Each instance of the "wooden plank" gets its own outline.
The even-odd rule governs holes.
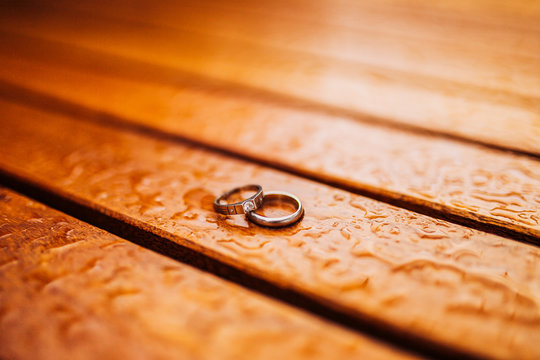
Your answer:
[[[265,1],[255,2],[239,0],[223,2],[216,1],[210,2],[193,1],[148,3],[144,1],[82,1],[74,3],[63,0],[55,3],[58,8],[71,8],[102,16],[141,22],[204,34],[211,34],[238,40],[247,40],[283,48],[302,50],[339,57],[351,56],[353,51],[358,51],[366,37],[385,42],[406,42],[414,48],[441,47],[447,52],[453,49],[467,49],[465,56],[482,51],[488,54],[498,54],[523,55],[534,58],[540,57],[540,40],[537,36],[540,31],[537,21],[540,16],[540,12],[534,12],[535,4],[522,4],[521,13],[513,15],[514,24],[508,17],[507,8],[488,23],[479,21],[478,12],[463,5],[459,14],[437,11],[437,4],[422,1],[417,4],[384,4],[380,1],[353,2],[349,1],[273,1],[271,7]],[[409,71],[418,72],[419,64],[412,64]],[[530,28],[523,27],[524,23],[530,22]],[[315,46],[315,37],[319,46]]]
[[[0,169],[71,200],[192,249],[284,288],[301,293],[354,318],[386,326],[389,331],[400,331],[440,346],[498,359],[538,358],[540,335],[540,288],[537,280],[540,275],[539,248],[432,218],[246,162],[179,143],[156,139],[106,126],[66,118],[7,103],[1,103],[3,124],[0,128],[0,141],[3,145]],[[211,205],[215,195],[243,183],[260,183],[266,190],[281,189],[298,195],[304,202],[307,216],[296,226],[279,230],[265,229],[249,223],[242,217],[225,217],[214,212]]]
[[[508,33],[540,31],[540,24],[536,21],[540,15],[540,8],[537,3],[526,0],[518,0],[510,2],[502,0],[483,0],[472,3],[467,1],[445,0],[430,2],[423,0],[395,0],[365,1],[361,2],[346,0],[324,1],[293,0],[295,1],[280,0],[274,1],[270,7],[265,1],[255,3],[244,0],[233,0],[225,2],[203,2],[190,0],[182,2],[194,6],[205,6],[222,10],[222,12],[251,11],[269,16],[276,15],[298,21],[304,19],[315,20],[324,24],[337,22],[353,27],[361,27],[364,20],[376,28],[384,25],[375,23],[371,24],[367,18],[361,17],[364,12],[369,16],[380,13],[390,17],[399,15],[404,17],[413,16],[418,20],[441,21],[443,26],[447,22],[468,31],[476,24],[486,29],[493,27],[507,27]],[[144,2],[133,1],[134,6],[129,10],[122,8],[122,14],[129,14],[131,10],[136,13],[149,8]],[[148,13],[149,18],[155,17],[155,12],[170,5],[166,2],[149,7],[152,11]],[[79,6],[86,6],[90,11],[92,3],[83,1]],[[123,5],[128,1],[118,1],[113,6]],[[404,34],[415,30],[402,28]],[[465,42],[473,40],[464,38]],[[459,34],[451,34],[452,38]],[[474,30],[472,34],[474,40]]]
[[[540,241],[540,162],[533,158],[484,148],[452,140],[377,126],[278,104],[254,97],[248,92],[231,92],[228,87],[197,83],[187,78],[175,77],[175,73],[161,72],[139,65],[114,59],[105,60],[98,55],[63,46],[54,46],[50,43],[23,41],[11,44],[6,40],[4,52],[22,54],[33,60],[25,60],[20,56],[0,57],[0,79],[71,102],[114,115],[126,122],[138,124],[216,147],[299,173],[305,176],[394,201],[407,206],[454,216],[461,221],[476,223],[499,233],[510,231],[531,241]],[[4,96],[15,97],[13,89],[4,87],[0,89]],[[18,100],[29,101],[23,91]],[[49,100],[42,100],[43,106],[49,106]],[[43,57],[39,54],[57,54]]]
[[[251,292],[213,276],[159,255],[44,206],[4,188],[0,188],[0,321],[0,357],[8,359],[115,359],[119,358],[142,359],[188,358],[193,359],[273,359],[284,354],[289,358],[300,359],[356,358],[399,359],[414,358],[390,347],[320,320],[303,312]]]
[[[279,26],[271,26],[273,18],[264,27],[264,20],[252,21],[263,29],[251,28],[249,22],[235,24],[238,32],[228,35],[217,25],[216,30],[199,30],[194,27],[184,29],[171,26],[174,20],[158,18],[154,24],[141,23],[141,15],[147,22],[150,14],[154,15],[182,13],[178,7],[164,8],[163,12],[141,11],[137,19],[124,21],[109,17],[103,18],[104,14],[123,14],[92,3],[92,8],[103,13],[96,16],[89,13],[47,9],[47,17],[38,12],[15,16],[6,10],[2,28],[62,41],[179,69],[271,92],[284,94],[342,111],[352,112],[357,118],[416,127],[539,155],[540,120],[539,115],[540,106],[539,57],[502,52],[498,49],[531,48],[524,39],[539,39],[536,33],[515,35],[512,45],[502,45],[491,51],[475,44],[461,44],[431,43],[423,39],[403,39],[391,35],[358,33],[356,29],[328,28],[322,26],[315,32],[310,24],[294,21],[279,22]],[[221,24],[219,18],[200,22],[207,24]],[[469,36],[457,23],[454,32]],[[491,44],[499,44],[499,36],[490,35],[498,39]]]
[[[487,51],[486,55],[497,53],[519,54],[535,58],[539,56],[535,50],[540,45],[536,36],[540,30],[537,21],[540,15],[533,3],[521,4],[520,13],[499,12],[491,21],[483,22],[478,16],[479,11],[462,5],[459,14],[441,13],[435,4],[423,1],[416,4],[385,4],[373,1],[360,2],[319,0],[315,1],[274,1],[270,5],[264,1],[255,3],[241,0],[222,2],[185,1],[181,2],[165,1],[155,4],[139,1],[117,1],[113,3],[102,1],[83,1],[75,3],[61,0],[53,5],[59,10],[74,9],[110,19],[126,20],[199,33],[215,34],[227,38],[244,39],[279,47],[302,49],[344,57],[362,46],[363,37],[371,35],[383,40],[386,34],[393,41],[425,40],[424,47],[447,45],[441,48],[448,53],[456,49],[467,49],[466,57],[481,51]],[[319,50],[312,47],[312,41],[315,36],[322,36]],[[413,48],[418,48],[420,44],[412,42]],[[250,35],[244,30],[254,30]],[[494,44],[494,38],[502,42]],[[410,70],[418,71],[417,65]],[[341,43],[337,41],[342,36]]]

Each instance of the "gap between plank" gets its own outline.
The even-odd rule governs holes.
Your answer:
[[[171,142],[179,142],[254,163],[319,183],[343,190],[435,218],[455,223],[464,226],[511,239],[540,246],[540,239],[534,235],[507,228],[502,224],[495,224],[491,218],[484,216],[486,222],[451,213],[443,208],[437,209],[427,205],[415,203],[413,199],[405,195],[393,196],[390,192],[386,194],[373,192],[368,189],[362,189],[348,184],[338,178],[328,178],[324,179],[314,173],[300,170],[286,164],[263,160],[256,157],[244,154],[180,135],[171,133],[146,125],[134,123],[121,117],[40,92],[32,90],[4,81],[0,79],[0,96],[17,103],[68,116],[78,121],[91,121],[102,126],[113,127],[121,130],[152,137]]]
[[[373,338],[389,345],[426,358],[443,359],[481,360],[486,359],[478,355],[461,351],[442,343],[438,343],[414,334],[402,331],[391,324],[375,321],[369,315],[361,314],[345,308],[336,309],[334,305],[326,303],[322,300],[290,289],[281,287],[266,280],[245,272],[238,268],[215,259],[210,256],[176,243],[163,236],[114,216],[114,214],[108,214],[74,199],[66,194],[0,168],[0,185],[33,199],[41,203],[138,245],[182,263],[217,276],[227,281],[233,282],[248,289],[277,300],[348,329]]]

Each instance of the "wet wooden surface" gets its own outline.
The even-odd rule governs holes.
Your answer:
[[[2,102],[5,123],[0,130],[0,140],[5,147],[0,167],[53,192],[150,232],[149,242],[153,241],[151,234],[159,235],[280,286],[306,294],[350,316],[369,320],[443,346],[448,345],[471,353],[497,358],[536,358],[540,348],[531,345],[540,341],[540,316],[539,303],[540,248],[432,218],[271,169],[177,142],[155,139],[125,130],[77,120]],[[264,229],[249,223],[242,217],[224,217],[213,212],[211,202],[217,194],[239,184],[237,179],[249,179],[267,189],[282,189],[298,195],[305,203],[306,215],[298,225],[280,230]]]
[[[342,0],[252,2],[233,0],[226,2],[114,1],[5,2],[0,5],[0,183],[36,197],[34,201],[0,187],[0,357],[25,359],[37,354],[42,358],[104,357],[275,358],[277,354],[295,358],[397,358],[421,355],[442,358],[540,359],[540,250],[540,192],[540,6],[529,1],[390,0],[358,2]],[[217,194],[245,183],[260,183],[266,190],[286,190],[303,200],[307,215],[295,226],[278,230],[257,227],[242,218],[216,215],[211,204]],[[70,214],[117,234],[120,238],[72,218]],[[68,215],[36,203],[40,199]]]
[[[456,217],[466,223],[479,223],[487,229],[501,233],[513,231],[514,236],[540,242],[540,163],[537,159],[427,134],[421,134],[354,121],[334,115],[322,114],[304,108],[277,104],[248,92],[235,92],[224,86],[197,82],[187,77],[177,80],[172,72],[169,78],[155,70],[157,76],[141,75],[145,67],[127,60],[100,57],[96,54],[33,39],[15,37],[3,41],[3,50],[8,56],[0,57],[0,79],[10,83],[0,85],[0,92],[25,103],[30,101],[25,89],[39,92],[42,96],[36,96],[33,102],[49,110],[64,111],[68,106],[53,107],[47,97],[52,96],[95,112],[94,118],[103,113],[113,115],[116,121],[142,125],[227,151],[347,189],[385,198],[404,206]],[[18,92],[12,90],[11,83],[24,88]]]
[[[532,153],[539,155],[540,64],[539,15],[532,2],[518,1],[514,6],[464,5],[461,11],[448,11],[449,3],[432,9],[421,1],[368,2],[299,0],[272,2],[272,6],[242,1],[226,2],[162,2],[158,4],[143,2],[60,2],[53,6],[34,3],[35,11],[5,11],[1,28],[14,32],[34,35],[140,60],[232,83],[307,102],[310,107],[344,112],[360,119],[411,126]]]
[[[0,357],[7,359],[168,359],[172,358],[195,359],[274,359],[285,354],[292,359],[326,359],[333,357],[360,359],[410,359],[414,358],[375,341],[330,324],[308,314],[147,250],[40,204],[4,188],[0,188],[0,276]]]

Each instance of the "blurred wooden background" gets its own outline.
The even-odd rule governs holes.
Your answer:
[[[540,3],[533,1],[308,0],[272,1],[57,1],[7,1],[0,4],[0,144],[0,357],[6,359],[171,358],[218,359],[333,358],[421,358],[536,359],[540,357],[540,53]],[[266,189],[291,191],[303,200],[307,215],[297,225],[279,230],[263,229],[240,218],[214,214],[211,201],[225,190],[248,183],[260,183]]]

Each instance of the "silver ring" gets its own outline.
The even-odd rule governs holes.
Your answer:
[[[262,205],[263,201],[263,191],[261,186],[253,184],[251,185],[247,185],[240,187],[235,188],[223,194],[214,200],[214,208],[216,212],[226,215],[231,215],[244,214],[257,209]],[[248,191],[250,190],[257,191],[254,195],[240,202],[235,203],[231,204],[222,204],[222,202],[227,200],[232,194],[243,191]]]
[[[268,217],[258,214],[254,211],[246,212],[246,215],[249,220],[259,225],[270,227],[283,227],[292,224],[296,222],[302,217],[304,210],[300,200],[295,196],[291,194],[285,192],[277,191],[273,191],[264,193],[264,200],[272,198],[295,204],[296,209],[294,213],[281,217],[276,217],[274,218]]]

